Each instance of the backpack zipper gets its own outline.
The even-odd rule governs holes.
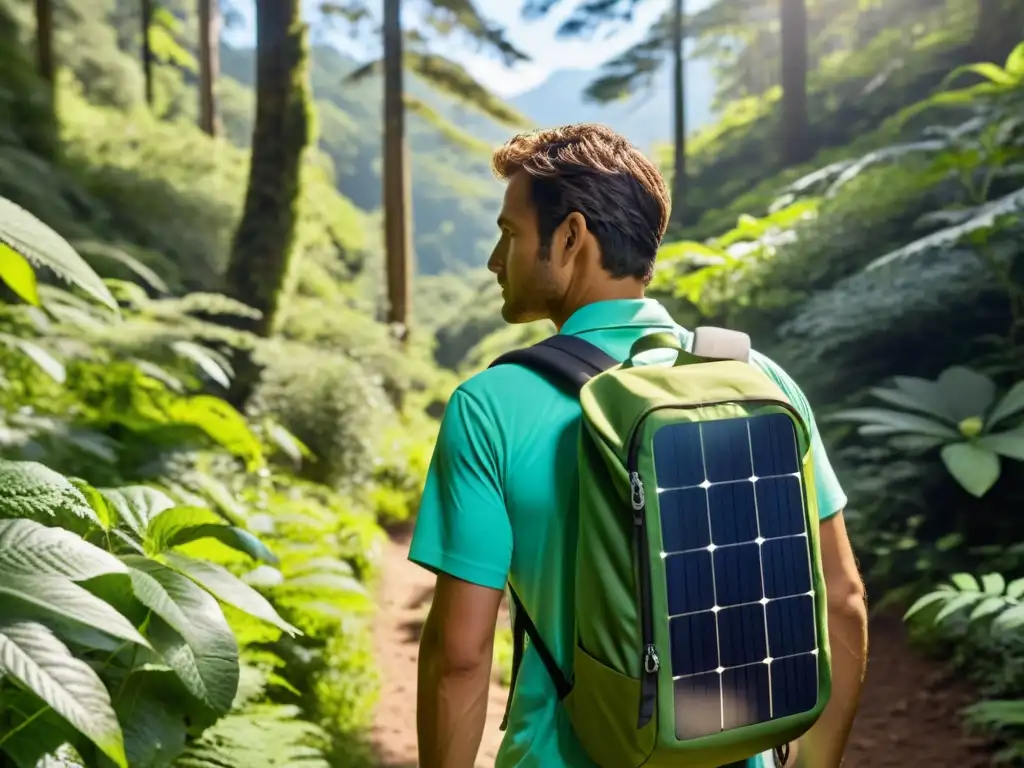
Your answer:
[[[653,717],[657,698],[658,678],[660,659],[654,641],[653,612],[651,588],[651,573],[649,544],[647,534],[645,489],[639,473],[639,449],[643,422],[653,412],[668,408],[684,410],[727,404],[769,402],[784,408],[797,418],[798,423],[804,424],[803,418],[795,408],[783,401],[738,398],[733,400],[704,402],[687,405],[659,405],[648,409],[639,415],[630,432],[626,467],[630,483],[631,510],[633,519],[638,561],[641,626],[641,655],[642,661],[638,729],[644,727]]]
[[[629,472],[631,488],[631,501],[638,559],[642,646],[642,669],[638,729],[644,727],[650,720],[654,714],[657,690],[657,673],[660,667],[660,660],[654,643],[651,586],[651,572],[649,558],[649,547],[646,528],[646,507],[643,483],[635,466],[632,462]]]

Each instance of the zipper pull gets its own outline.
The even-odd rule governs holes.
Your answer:
[[[632,507],[635,512],[639,512],[644,509],[645,501],[644,487],[638,472],[634,471],[630,475],[631,499]],[[639,515],[635,515],[635,520],[639,523]]]
[[[660,660],[654,645],[652,644],[648,644],[645,649],[644,664],[644,671],[649,674],[656,674],[660,668]]]

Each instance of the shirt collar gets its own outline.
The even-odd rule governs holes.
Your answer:
[[[621,299],[596,302],[583,306],[573,313],[563,325],[561,329],[561,334],[574,335],[612,328],[637,326],[674,328],[675,324],[671,316],[661,303],[653,299]]]

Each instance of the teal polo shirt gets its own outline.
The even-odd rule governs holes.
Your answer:
[[[439,432],[418,514],[409,559],[431,570],[497,590],[512,582],[559,665],[570,672],[574,629],[573,602],[577,535],[577,435],[580,417],[579,402],[532,371],[516,365],[504,365],[482,371],[461,385],[450,398]],[[507,729],[495,768],[594,768],[574,734],[540,658],[528,644]],[[560,333],[581,336],[617,360],[625,359],[634,341],[650,332],[672,331],[688,349],[693,334],[674,323],[666,309],[653,299],[599,301],[579,309],[564,325]],[[812,429],[816,486],[822,519],[843,509],[847,501],[825,453],[807,398],[785,372],[769,359],[755,352],[750,359],[781,387]],[[772,765],[770,754],[748,761],[749,768]]]

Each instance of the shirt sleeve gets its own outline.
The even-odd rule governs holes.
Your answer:
[[[809,428],[811,441],[810,446],[812,455],[817,500],[820,520],[824,520],[843,510],[847,504],[848,499],[842,488],[835,471],[831,464],[817,426],[813,411],[804,393],[792,378],[778,365],[762,355],[758,355],[760,367],[780,386],[792,404],[801,415]]]
[[[471,395],[460,389],[452,395],[445,410],[424,488],[409,554],[410,560],[434,572],[442,572],[471,583],[495,589],[504,589],[512,555],[512,531],[505,505],[503,487],[503,451],[495,422]]]

